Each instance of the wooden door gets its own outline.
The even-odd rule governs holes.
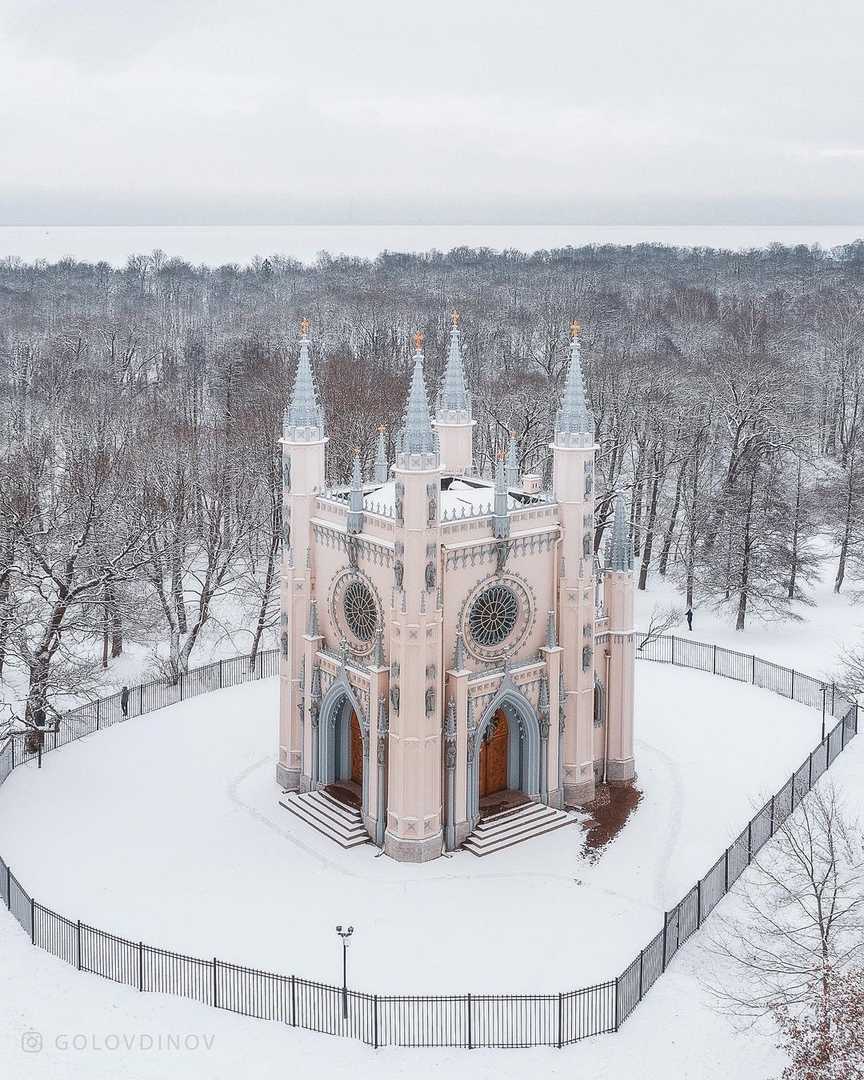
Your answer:
[[[507,782],[508,722],[505,714],[499,710],[495,715],[480,750],[479,785],[480,798],[506,790]]]
[[[355,712],[352,711],[351,718],[351,781],[362,786],[363,772],[363,754],[362,737],[358,719]]]

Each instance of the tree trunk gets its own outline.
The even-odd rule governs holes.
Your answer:
[[[796,486],[796,498],[793,519],[793,528],[791,542],[791,562],[788,592],[788,599],[794,599],[799,558],[798,557],[801,505],[801,461],[799,456],[797,465]]]
[[[655,473],[652,485],[648,519],[645,534],[645,539],[638,585],[639,590],[644,591],[646,587],[648,574],[652,552],[657,509],[658,491],[660,484],[660,463],[655,461]]]
[[[667,570],[669,557],[673,540],[681,499],[682,490],[686,472],[687,462],[685,457],[682,463],[677,479],[674,499],[670,514],[668,529],[665,537],[658,568],[659,574],[665,577]]]
[[[751,477],[749,488],[747,510],[744,523],[742,564],[736,630],[744,630],[749,592],[749,587],[752,551],[751,529],[755,487],[755,477]]]
[[[844,528],[841,543],[838,567],[834,585],[834,592],[839,594],[844,580],[852,527],[854,498],[854,473],[855,461],[854,452],[850,457],[847,472],[847,485],[844,520]]]

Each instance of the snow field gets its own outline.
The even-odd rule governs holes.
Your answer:
[[[0,791],[0,850],[26,888],[45,906],[119,935],[178,951],[336,983],[342,974],[335,923],[349,922],[356,926],[349,959],[352,986],[375,992],[555,992],[615,977],[659,928],[663,915],[709,867],[769,794],[781,785],[819,739],[818,713],[765,691],[695,672],[642,661],[637,666],[637,767],[644,798],[625,829],[594,865],[581,856],[582,830],[575,825],[480,861],[465,852],[421,866],[394,863],[369,846],[345,853],[279,807],[274,774],[277,683],[274,679],[206,695],[127,722],[46,756],[41,773],[29,765],[15,771]]]

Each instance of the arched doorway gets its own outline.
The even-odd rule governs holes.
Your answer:
[[[511,688],[506,688],[486,709],[476,730],[473,755],[470,760],[468,774],[468,803],[470,828],[474,827],[481,816],[488,816],[538,796],[540,792],[540,730],[536,713],[524,696]]]
[[[353,694],[341,687],[335,687],[322,704],[319,739],[319,760],[318,781],[330,794],[357,809],[365,809],[366,792],[365,771],[366,758],[359,714],[359,707]]]

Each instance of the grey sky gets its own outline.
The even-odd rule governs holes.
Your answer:
[[[225,3],[221,0],[0,0],[0,223],[303,223],[454,222],[593,223],[840,223],[864,220],[864,8],[855,0],[804,4],[791,0],[650,0],[539,2],[336,0]]]

